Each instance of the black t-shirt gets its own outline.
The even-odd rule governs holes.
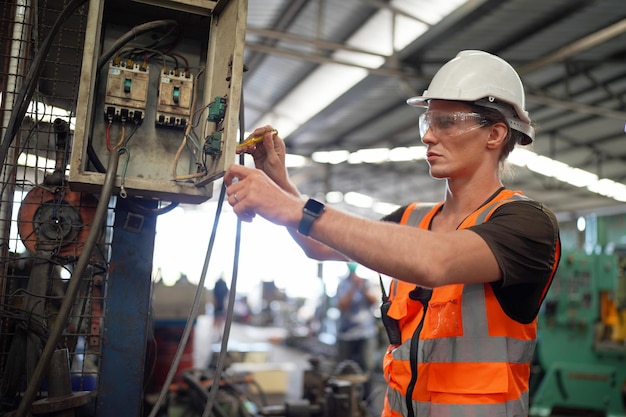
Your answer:
[[[483,238],[492,251],[502,272],[503,280],[491,283],[492,289],[504,311],[514,320],[524,323],[532,321],[536,316],[546,291],[554,266],[559,238],[558,223],[553,213],[542,204],[531,200],[522,200],[504,204],[495,210],[487,222],[468,228]],[[399,223],[407,205],[386,216],[381,220]]]

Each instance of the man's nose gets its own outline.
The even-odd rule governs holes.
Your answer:
[[[422,135],[421,140],[421,142],[425,144],[434,143],[436,140],[436,138],[432,130],[433,129],[429,127],[426,132]]]

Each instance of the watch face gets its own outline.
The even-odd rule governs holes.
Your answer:
[[[313,214],[318,214],[318,215],[324,210],[325,206],[324,204],[316,200],[310,199],[309,199],[305,205],[304,210],[312,213]]]

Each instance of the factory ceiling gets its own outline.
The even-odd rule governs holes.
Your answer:
[[[571,185],[555,177],[553,166],[541,168],[539,161],[567,163],[570,173],[594,174],[603,184],[626,183],[626,2],[622,0],[452,0],[437,2],[429,0],[249,0],[244,83],[244,124],[247,131],[268,123],[276,127],[287,142],[288,153],[304,157],[305,165],[289,169],[303,194],[324,198],[328,192],[340,196],[335,204],[362,215],[379,218],[386,203],[405,204],[414,201],[440,201],[446,184],[429,176],[427,163],[418,157],[369,160],[364,150],[391,149],[406,155],[419,144],[418,117],[420,110],[406,105],[406,98],[423,93],[437,69],[461,50],[480,49],[503,57],[517,69],[526,87],[528,110],[538,133],[531,149],[535,164],[512,165],[504,177],[505,184],[549,205],[563,220],[594,212],[600,214],[626,211],[626,204],[593,187]],[[318,163],[320,154],[333,150],[357,163]],[[349,206],[350,192],[367,196],[379,209]]]
[[[446,183],[430,178],[426,161],[421,157],[418,118],[422,110],[406,105],[406,98],[423,93],[436,70],[462,50],[472,49],[488,51],[509,61],[518,71],[527,89],[526,105],[538,133],[530,149],[532,162],[512,164],[504,174],[504,184],[548,205],[562,219],[572,219],[581,215],[626,212],[626,0],[248,0],[242,116],[244,131],[271,123],[286,141],[289,155],[301,157],[302,166],[289,168],[292,176],[302,193],[374,219],[400,205],[415,201],[441,201]],[[57,3],[59,9],[67,0],[49,0],[48,7]],[[578,187],[563,181],[581,177]],[[560,162],[567,169],[565,174],[556,173]],[[338,159],[333,163],[320,162],[322,157]],[[75,78],[79,69],[62,73]],[[64,64],[78,60],[65,57]],[[57,54],[73,52],[67,48]],[[618,192],[605,189],[617,186]],[[388,152],[381,158],[380,149]],[[63,36],[73,34],[69,28]]]

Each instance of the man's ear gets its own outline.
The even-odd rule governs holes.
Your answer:
[[[487,147],[490,149],[496,148],[502,145],[505,141],[507,136],[508,130],[508,126],[504,123],[496,123],[491,126],[490,133],[487,143]]]

